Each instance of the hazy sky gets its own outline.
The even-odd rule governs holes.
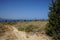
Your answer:
[[[3,18],[16,19],[47,19],[48,17],[48,6],[51,0],[0,0],[0,17]]]

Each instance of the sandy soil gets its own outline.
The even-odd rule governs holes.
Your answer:
[[[0,37],[0,40],[51,40],[51,38],[44,34],[37,34],[39,33],[35,34],[27,34],[26,32],[20,31],[19,31],[13,26],[6,25],[6,26],[9,30],[10,31],[6,32],[4,36]]]

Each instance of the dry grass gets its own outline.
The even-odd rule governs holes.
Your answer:
[[[16,24],[18,25],[14,25],[18,28],[23,27],[30,25],[33,25],[39,27],[39,30],[37,30],[41,32],[42,30],[42,33],[45,29],[45,27],[48,21],[32,21],[30,22],[20,22]]]
[[[9,31],[6,33],[6,35],[0,38],[2,40],[51,40],[51,38],[45,34],[44,35],[45,31],[45,26],[47,23],[47,21],[32,21],[30,22],[19,22],[16,24],[12,26],[13,25],[5,25],[5,27],[7,27]],[[27,33],[23,31],[19,31],[16,29],[23,26],[27,26],[28,25],[36,25],[40,28],[38,32],[34,33],[30,32],[31,33]]]

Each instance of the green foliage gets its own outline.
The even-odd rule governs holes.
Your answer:
[[[52,0],[52,6],[51,4],[49,8],[50,10],[48,17],[49,15],[49,23],[47,25],[46,29],[46,33],[50,36],[52,36],[54,40],[60,40],[60,36],[59,38],[60,34],[60,7],[59,9],[60,5],[60,0]]]
[[[19,31],[31,32],[34,32],[36,28],[37,29],[39,28],[35,25],[28,25],[23,27],[18,28]]]
[[[20,31],[23,31],[24,29],[25,28],[21,27],[17,29]]]

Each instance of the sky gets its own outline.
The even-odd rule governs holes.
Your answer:
[[[15,19],[48,19],[48,13],[49,11],[48,6],[51,0],[0,0],[0,18]]]

